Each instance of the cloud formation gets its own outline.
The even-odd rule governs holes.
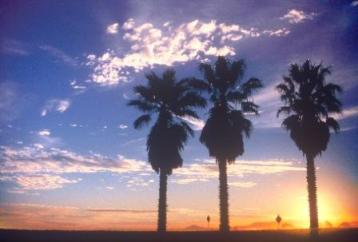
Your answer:
[[[41,116],[46,116],[49,112],[56,111],[62,113],[66,111],[70,106],[71,103],[69,99],[52,99],[48,101],[47,101],[44,107],[41,112]]]
[[[109,50],[98,56],[91,54],[87,56],[87,65],[93,67],[93,72],[90,77],[92,82],[103,86],[110,86],[129,81],[129,75],[132,71],[136,72],[158,65],[171,66],[176,63],[182,63],[190,61],[208,61],[208,57],[213,56],[232,56],[236,54],[235,48],[236,42],[250,38],[257,38],[262,36],[275,37],[281,37],[289,34],[289,30],[284,28],[280,29],[271,29],[259,30],[255,28],[246,28],[237,24],[233,24],[219,23],[215,20],[207,21],[196,20],[178,25],[167,22],[158,27],[149,22],[140,24],[133,19],[128,19],[122,26],[123,40],[129,44],[129,51],[125,52],[120,55],[113,50]]]
[[[106,31],[108,34],[114,34],[118,33],[119,24],[118,23],[114,23],[112,24],[107,26]]]
[[[143,172],[151,170],[148,164],[143,161],[132,159],[128,159],[120,155],[114,159],[98,154],[92,154],[85,156],[67,150],[55,148],[48,148],[40,144],[35,144],[32,146],[27,146],[20,148],[13,148],[5,146],[0,146],[0,161],[1,179],[4,181],[9,181],[17,184],[17,190],[44,190],[59,188],[63,187],[64,185],[78,182],[81,179],[66,179],[65,174],[86,173],[106,172],[119,173],[124,173]],[[48,184],[46,187],[42,184]]]
[[[305,168],[294,164],[294,161],[289,161],[277,160],[274,159],[270,160],[242,160],[235,162],[235,164],[228,166],[228,177],[242,177],[246,175],[254,174],[259,175],[265,175],[281,173],[286,172],[300,172],[305,171]],[[200,163],[196,163],[190,164],[179,169],[173,170],[174,177],[173,182],[181,185],[185,184],[189,184],[195,182],[203,182],[211,180],[216,180],[218,176],[218,167],[214,160],[204,160]],[[233,186],[247,188],[252,187],[257,184],[253,182],[244,181],[246,182],[238,181],[233,182]]]
[[[332,114],[331,116],[338,120],[349,119],[347,118],[357,117],[358,115],[358,106],[354,106],[347,108],[343,109],[341,113],[339,114]]]
[[[38,135],[43,136],[50,136],[51,132],[47,129],[43,129],[43,130],[38,131]]]
[[[280,17],[281,20],[288,20],[289,23],[294,24],[301,23],[307,20],[312,20],[317,14],[313,12],[311,13],[305,13],[304,11],[295,9],[292,9],[288,11],[284,16]]]

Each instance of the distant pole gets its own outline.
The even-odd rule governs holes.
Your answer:
[[[282,220],[281,216],[279,215],[277,215],[276,219],[275,219],[277,223],[277,229],[279,229],[280,228],[280,224]]]
[[[210,216],[208,215],[206,219],[208,224],[208,228],[210,228]]]

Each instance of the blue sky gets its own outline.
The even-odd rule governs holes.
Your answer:
[[[0,202],[3,207],[18,204],[33,204],[45,206],[69,206],[81,209],[90,208],[127,210],[156,208],[157,190],[157,177],[146,162],[145,139],[149,129],[135,130],[131,124],[140,113],[126,106],[126,102],[133,96],[132,86],[145,83],[144,74],[151,70],[161,73],[167,67],[175,68],[178,78],[192,76],[201,77],[197,67],[200,62],[213,63],[217,55],[225,55],[232,59],[243,58],[248,66],[244,80],[254,75],[262,80],[265,87],[253,97],[260,106],[260,117],[250,117],[254,125],[253,135],[245,143],[245,153],[230,169],[232,210],[240,216],[248,216],[246,222],[250,222],[250,207],[246,210],[235,204],[236,200],[257,209],[261,206],[257,198],[266,193],[270,184],[278,187],[274,194],[283,194],[286,190],[282,184],[290,183],[290,176],[301,193],[305,196],[304,171],[304,158],[281,126],[275,114],[280,102],[274,87],[287,72],[290,63],[301,63],[307,59],[332,67],[332,75],[326,80],[342,85],[344,92],[340,97],[344,104],[343,114],[338,116],[342,131],[337,135],[333,135],[327,151],[317,161],[323,191],[333,196],[332,187],[341,187],[330,180],[337,179],[349,187],[342,192],[342,205],[354,219],[358,217],[358,211],[351,206],[358,193],[357,139],[358,115],[358,56],[357,45],[358,1],[352,1],[222,1],[181,1],[2,1],[0,8],[0,113]],[[196,131],[194,138],[190,140],[183,153],[184,167],[174,172],[169,189],[170,205],[177,216],[184,216],[184,208],[196,213],[198,222],[201,215],[217,210],[217,183],[215,167],[206,150],[197,140],[207,111],[201,110],[201,120],[190,120],[191,124]],[[277,211],[278,201],[274,200],[263,212],[253,212],[257,220],[266,220],[257,214],[265,214],[269,217]],[[197,194],[204,188],[211,192],[203,196]],[[204,199],[210,200],[207,205],[200,207]],[[183,198],[189,194],[193,197],[189,202]],[[151,228],[148,221],[140,228]],[[244,202],[238,199],[245,194]],[[330,211],[333,217],[338,211]]]

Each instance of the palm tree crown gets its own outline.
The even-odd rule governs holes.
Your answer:
[[[244,60],[240,60],[231,62],[223,57],[218,57],[215,66],[202,63],[199,68],[204,75],[205,82],[200,81],[196,81],[196,88],[207,91],[210,95],[210,99],[214,106],[210,110],[209,117],[203,129],[199,140],[208,148],[210,156],[216,157],[219,160],[225,160],[229,162],[233,162],[237,156],[242,155],[244,151],[243,135],[249,136],[252,128],[251,121],[245,118],[245,113],[258,114],[258,106],[250,98],[254,90],[262,87],[261,81],[256,78],[250,78],[247,82],[241,83],[245,68]]]
[[[281,95],[281,100],[285,103],[278,111],[277,116],[283,112],[288,115],[284,120],[282,124],[290,133],[291,137],[299,148],[304,154],[313,158],[318,154],[326,150],[330,135],[329,129],[332,128],[335,132],[339,131],[339,124],[334,118],[329,116],[332,113],[337,113],[341,112],[341,102],[337,99],[336,94],[342,92],[341,86],[331,83],[325,83],[325,77],[331,73],[330,69],[321,65],[314,65],[308,60],[301,66],[296,64],[292,64],[289,71],[289,75],[283,77],[283,83],[276,86]]]
[[[179,118],[186,116],[198,118],[197,114],[193,111],[192,107],[205,107],[206,103],[205,99],[201,97],[190,88],[190,79],[186,79],[176,82],[175,71],[168,69],[163,73],[162,77],[157,76],[154,72],[146,75],[148,82],[147,86],[140,85],[133,88],[137,94],[137,98],[128,102],[128,106],[133,106],[145,113],[134,121],[134,128],[141,128],[143,124],[147,124],[151,120],[151,116],[157,112],[158,117],[149,134],[147,141],[148,159],[154,170],[158,172],[160,169],[164,169],[171,173],[172,169],[182,166],[182,160],[180,153],[189,135],[193,135],[193,132],[189,125]]]

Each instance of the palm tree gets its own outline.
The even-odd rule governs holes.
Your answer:
[[[204,63],[199,66],[200,71],[204,74],[205,81],[193,80],[193,84],[197,89],[209,92],[210,100],[213,104],[209,112],[209,117],[201,133],[200,140],[207,148],[211,157],[215,157],[219,167],[219,183],[220,219],[220,231],[229,231],[229,207],[228,200],[227,167],[227,163],[231,164],[235,161],[236,157],[242,155],[244,151],[243,135],[249,137],[252,127],[251,121],[245,118],[245,114],[249,113],[254,114],[258,114],[258,106],[249,98],[254,90],[262,87],[261,81],[255,78],[250,78],[247,82],[241,83],[245,68],[244,60],[240,60],[231,62],[224,57],[218,57],[214,66]]]
[[[284,104],[277,112],[278,117],[282,112],[287,114],[287,117],[283,120],[282,125],[285,129],[289,131],[291,137],[299,149],[306,156],[307,166],[308,199],[309,203],[310,221],[311,235],[317,235],[318,231],[318,219],[316,178],[314,160],[316,156],[326,150],[330,136],[330,128],[337,132],[339,131],[339,124],[334,118],[329,116],[332,113],[341,113],[341,102],[337,99],[336,94],[342,92],[342,88],[338,85],[331,83],[326,84],[325,80],[326,76],[330,74],[330,69],[321,65],[314,65],[308,59],[300,66],[296,64],[291,65],[289,71],[289,75],[283,77],[283,82],[276,87],[281,96],[281,99]]]
[[[180,154],[189,135],[193,135],[193,131],[188,124],[178,118],[186,116],[198,118],[197,114],[191,109],[194,107],[206,107],[206,100],[197,94],[190,86],[189,79],[184,79],[178,82],[176,80],[174,71],[168,68],[161,77],[157,76],[154,72],[146,75],[148,82],[146,86],[140,85],[133,88],[138,97],[128,102],[128,106],[133,106],[140,110],[143,114],[134,121],[134,127],[137,129],[149,123],[153,114],[157,114],[157,119],[154,125],[153,125],[147,138],[147,142],[148,160],[155,171],[160,174],[158,216],[158,231],[162,232],[166,232],[166,211],[167,205],[166,201],[167,185],[167,177],[171,174],[173,169],[181,167],[183,161]]]

